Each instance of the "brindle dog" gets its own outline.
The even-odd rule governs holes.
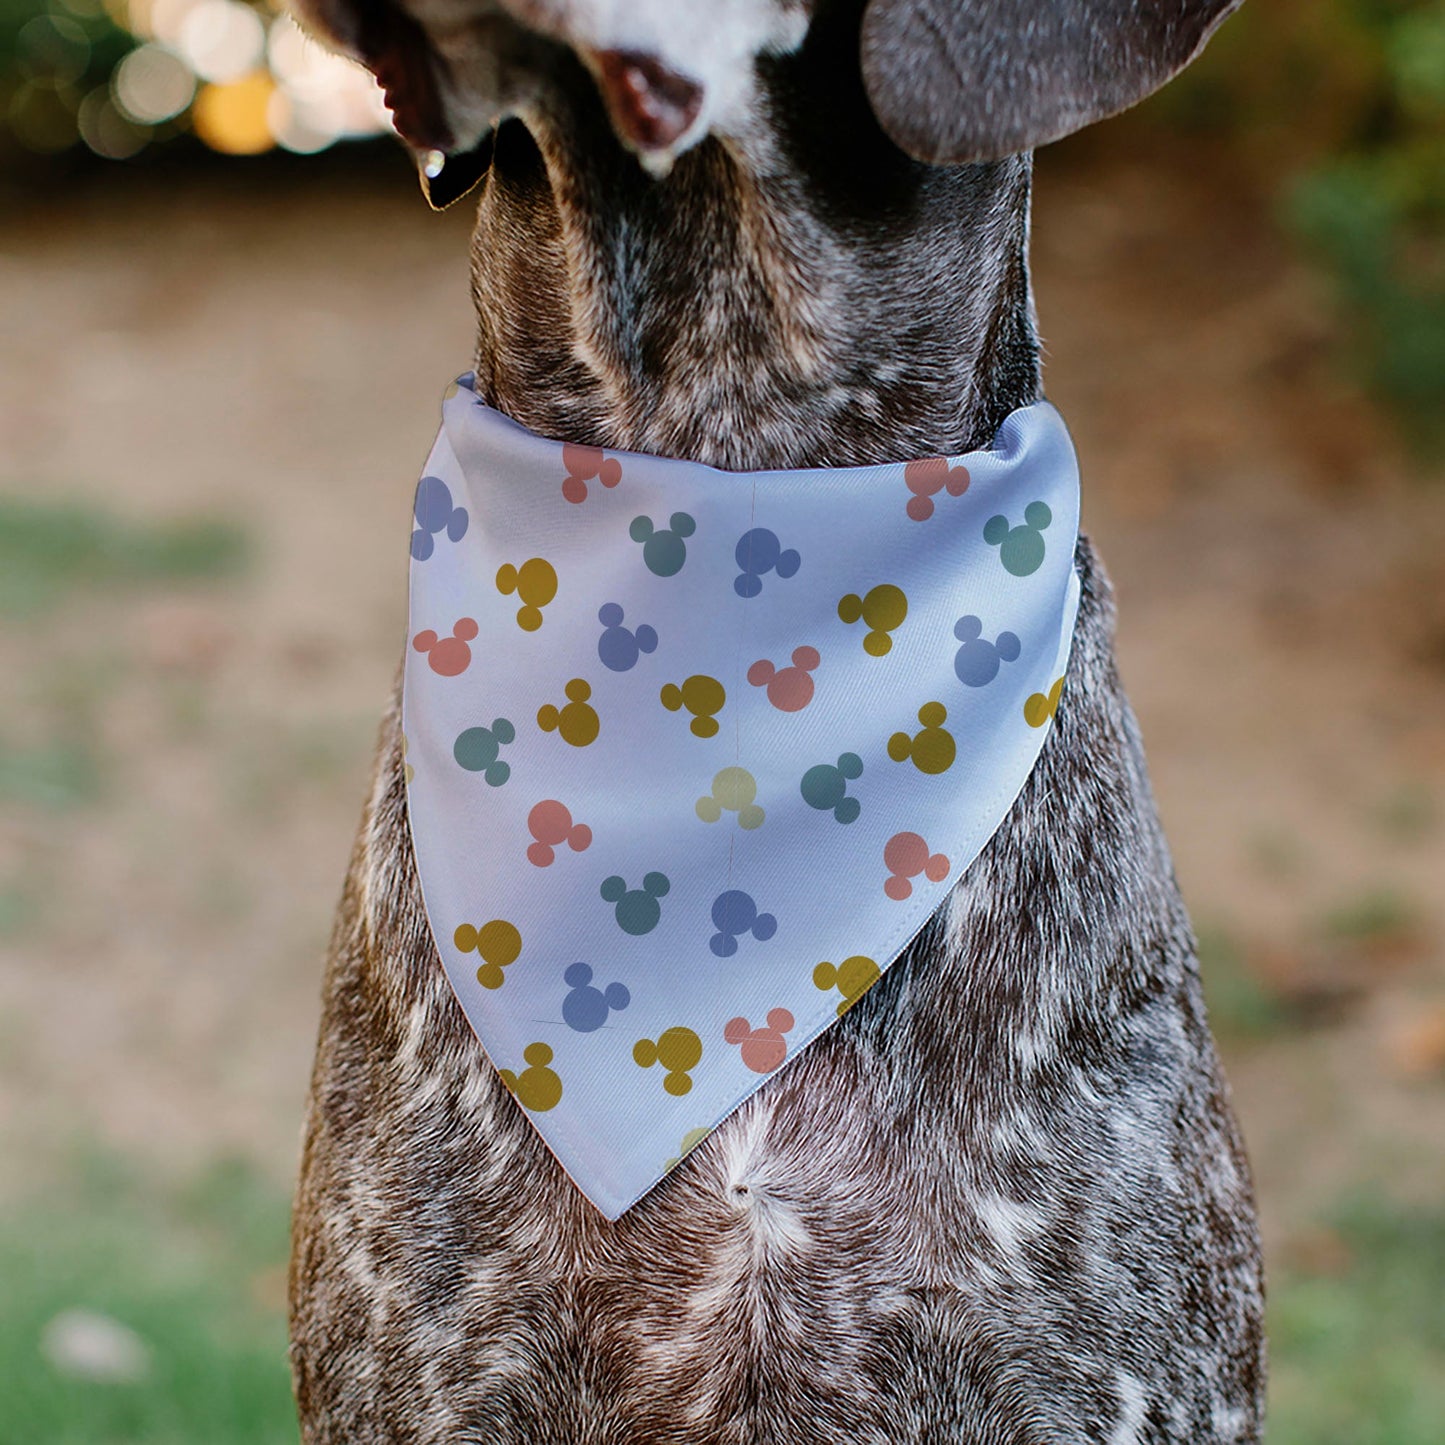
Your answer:
[[[447,986],[425,917],[411,855],[396,704],[391,709],[332,944],[296,1212],[291,1288],[295,1386],[306,1441],[621,1444],[1255,1442],[1263,1384],[1261,1270],[1249,1175],[1201,1001],[1193,940],[1157,819],[1135,724],[1114,669],[1110,589],[1090,545],[1079,542],[1083,603],[1057,723],[1012,813],[914,944],[860,1003],[752,1098],[638,1205],[609,1225],[566,1179],[485,1057]],[[404,0],[304,0],[308,21],[382,77],[404,137],[449,159],[430,182],[437,202],[484,178],[473,250],[477,389],[487,402],[544,436],[745,468],[850,465],[985,446],[1005,414],[1042,394],[1027,264],[1030,148],[1134,102],[1183,67],[1237,0],[744,0]]]

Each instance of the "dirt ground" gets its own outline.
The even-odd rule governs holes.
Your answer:
[[[251,565],[238,579],[210,586],[76,587],[33,615],[0,620],[0,751],[10,795],[0,792],[0,1179],[44,1180],[74,1149],[98,1143],[178,1173],[218,1154],[242,1154],[285,1188],[293,1169],[327,934],[368,774],[372,736],[403,645],[408,510],[444,383],[469,360],[465,214],[429,215],[399,160],[359,168],[219,173],[89,187],[0,220],[0,493],[161,523],[196,514],[226,519],[250,539]],[[1038,187],[1035,260],[1050,391],[1072,426],[1084,466],[1084,515],[1118,586],[1121,664],[1142,723],[1180,877],[1204,941],[1207,980],[1257,1173],[1271,1248],[1306,1250],[1322,1208],[1351,1189],[1439,1199],[1445,1179],[1445,481],[1402,454],[1386,420],[1351,388],[1338,362],[1323,284],[1288,256],[1258,203],[1236,199],[1208,156],[1196,166],[1075,149],[1045,158]],[[80,759],[80,782],[48,791],[25,785],[26,760]]]

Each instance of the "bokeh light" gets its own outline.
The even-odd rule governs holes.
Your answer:
[[[344,139],[378,135],[390,130],[390,117],[374,79],[360,67],[322,48],[280,10],[279,0],[36,0],[36,13],[14,35],[15,67],[9,86],[0,85],[0,123],[23,150],[51,155],[81,144],[105,159],[127,160],[151,145],[189,134],[213,150],[236,155],[258,154],[276,147],[308,155]]]
[[[226,154],[239,155],[259,154],[274,147],[274,139],[267,112],[276,86],[268,73],[258,71],[233,81],[203,86],[193,106],[192,121],[196,134],[212,149]]]
[[[239,81],[254,71],[263,58],[266,39],[265,26],[255,10],[234,0],[193,0],[180,23],[175,42],[176,49],[198,77],[205,81],[222,84]]]
[[[133,121],[145,124],[154,124],[173,118],[191,104],[196,88],[195,76],[178,56],[158,44],[146,43],[129,53],[117,68],[112,79],[112,90],[115,102],[122,113]]]

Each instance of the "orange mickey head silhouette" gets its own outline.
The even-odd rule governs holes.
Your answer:
[[[586,824],[574,823],[569,809],[558,800],[548,799],[536,804],[528,814],[528,827],[534,840],[526,850],[528,860],[538,867],[548,867],[554,862],[557,848],[565,845],[574,852],[584,852],[592,843],[592,831]]]
[[[794,1027],[794,1016],[786,1008],[774,1008],[767,1014],[767,1027],[754,1030],[746,1018],[736,1017],[728,1021],[724,1029],[724,1038],[730,1045],[740,1045],[742,1062],[753,1072],[768,1073],[779,1067],[786,1058],[787,1044],[784,1035]]]
[[[663,1083],[664,1088],[670,1095],[679,1096],[687,1094],[693,1086],[689,1071],[698,1065],[703,1055],[703,1045],[698,1035],[688,1027],[676,1026],[666,1030],[654,1041],[650,1039],[637,1040],[633,1052],[634,1061],[642,1068],[650,1068],[656,1063],[661,1063],[666,1072]]]
[[[425,654],[432,671],[440,676],[453,677],[465,672],[472,659],[469,643],[477,637],[479,630],[477,622],[468,616],[455,621],[452,637],[440,638],[434,630],[427,629],[416,634],[412,640],[412,648]]]
[[[769,702],[780,711],[795,712],[805,708],[813,698],[815,685],[810,673],[820,665],[820,653],[812,646],[800,646],[792,652],[792,666],[779,669],[770,660],[761,659],[753,663],[748,670],[747,679],[753,686],[766,687]]]
[[[690,724],[690,731],[699,738],[711,738],[719,732],[719,725],[713,716],[725,706],[726,694],[723,684],[713,677],[698,674],[689,677],[680,685],[668,683],[661,688],[660,699],[666,710],[675,712],[684,708],[693,715]]]
[[[887,897],[896,901],[905,900],[911,896],[913,890],[912,879],[922,873],[932,882],[940,882],[947,878],[951,867],[949,858],[942,854],[930,854],[928,845],[920,834],[905,831],[896,834],[885,844],[883,857],[885,865],[892,875],[884,882],[884,890]]]
[[[563,1085],[560,1076],[548,1067],[554,1057],[552,1048],[543,1042],[533,1042],[524,1049],[523,1059],[530,1066],[518,1076],[509,1070],[499,1070],[502,1082],[527,1109],[536,1112],[544,1112],[553,1108],[563,1097]]]
[[[514,962],[520,954],[522,942],[518,929],[512,923],[494,918],[479,928],[463,923],[454,932],[454,944],[463,954],[475,950],[484,959],[475,974],[484,988],[499,989],[504,983],[504,968]]]
[[[840,620],[850,625],[861,619],[870,629],[863,641],[864,652],[873,657],[884,657],[892,648],[893,640],[890,634],[906,620],[908,605],[905,593],[899,588],[890,584],[881,584],[870,589],[865,595],[847,594],[838,603],[837,612]]]
[[[925,774],[939,774],[948,770],[956,759],[956,746],[954,738],[941,726],[947,720],[947,711],[943,704],[933,701],[924,704],[916,713],[923,730],[911,737],[905,732],[894,733],[890,738],[887,747],[889,758],[899,762],[911,759],[916,767]]]
[[[562,485],[562,495],[569,503],[580,504],[588,497],[587,482],[596,478],[604,488],[615,488],[623,476],[621,462],[615,458],[607,458],[601,448],[563,442],[562,459],[567,475]]]
[[[516,614],[517,623],[524,631],[536,631],[543,625],[542,609],[555,598],[558,588],[557,574],[551,564],[537,556],[524,562],[519,569],[508,562],[499,569],[496,578],[496,587],[504,596],[516,593],[523,605]]]
[[[873,959],[859,954],[847,958],[837,966],[827,961],[820,963],[813,972],[813,984],[821,990],[827,991],[836,987],[843,997],[837,1008],[839,1018],[881,977],[881,970]]]
[[[589,704],[591,685],[581,678],[573,678],[566,684],[564,689],[568,702],[561,708],[548,704],[540,708],[537,715],[538,726],[545,732],[557,731],[565,742],[575,747],[584,747],[596,740],[600,731],[600,720],[597,713]]]
[[[1040,693],[1033,693],[1024,703],[1024,717],[1030,727],[1040,728],[1056,715],[1065,678],[1061,676],[1052,685],[1047,695]]]
[[[948,495],[955,497],[963,495],[970,483],[970,474],[962,465],[950,467],[946,459],[935,457],[915,461],[907,464],[904,478],[908,490],[913,493],[906,506],[907,515],[913,520],[922,522],[933,516],[935,509],[934,496],[946,489]]]

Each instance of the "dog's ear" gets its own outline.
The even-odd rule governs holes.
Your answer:
[[[862,68],[867,94],[883,129],[909,156],[938,165],[993,160],[1050,142],[1134,104],[1164,84],[1195,57],[1214,30],[1243,0],[869,0],[862,27]]]

